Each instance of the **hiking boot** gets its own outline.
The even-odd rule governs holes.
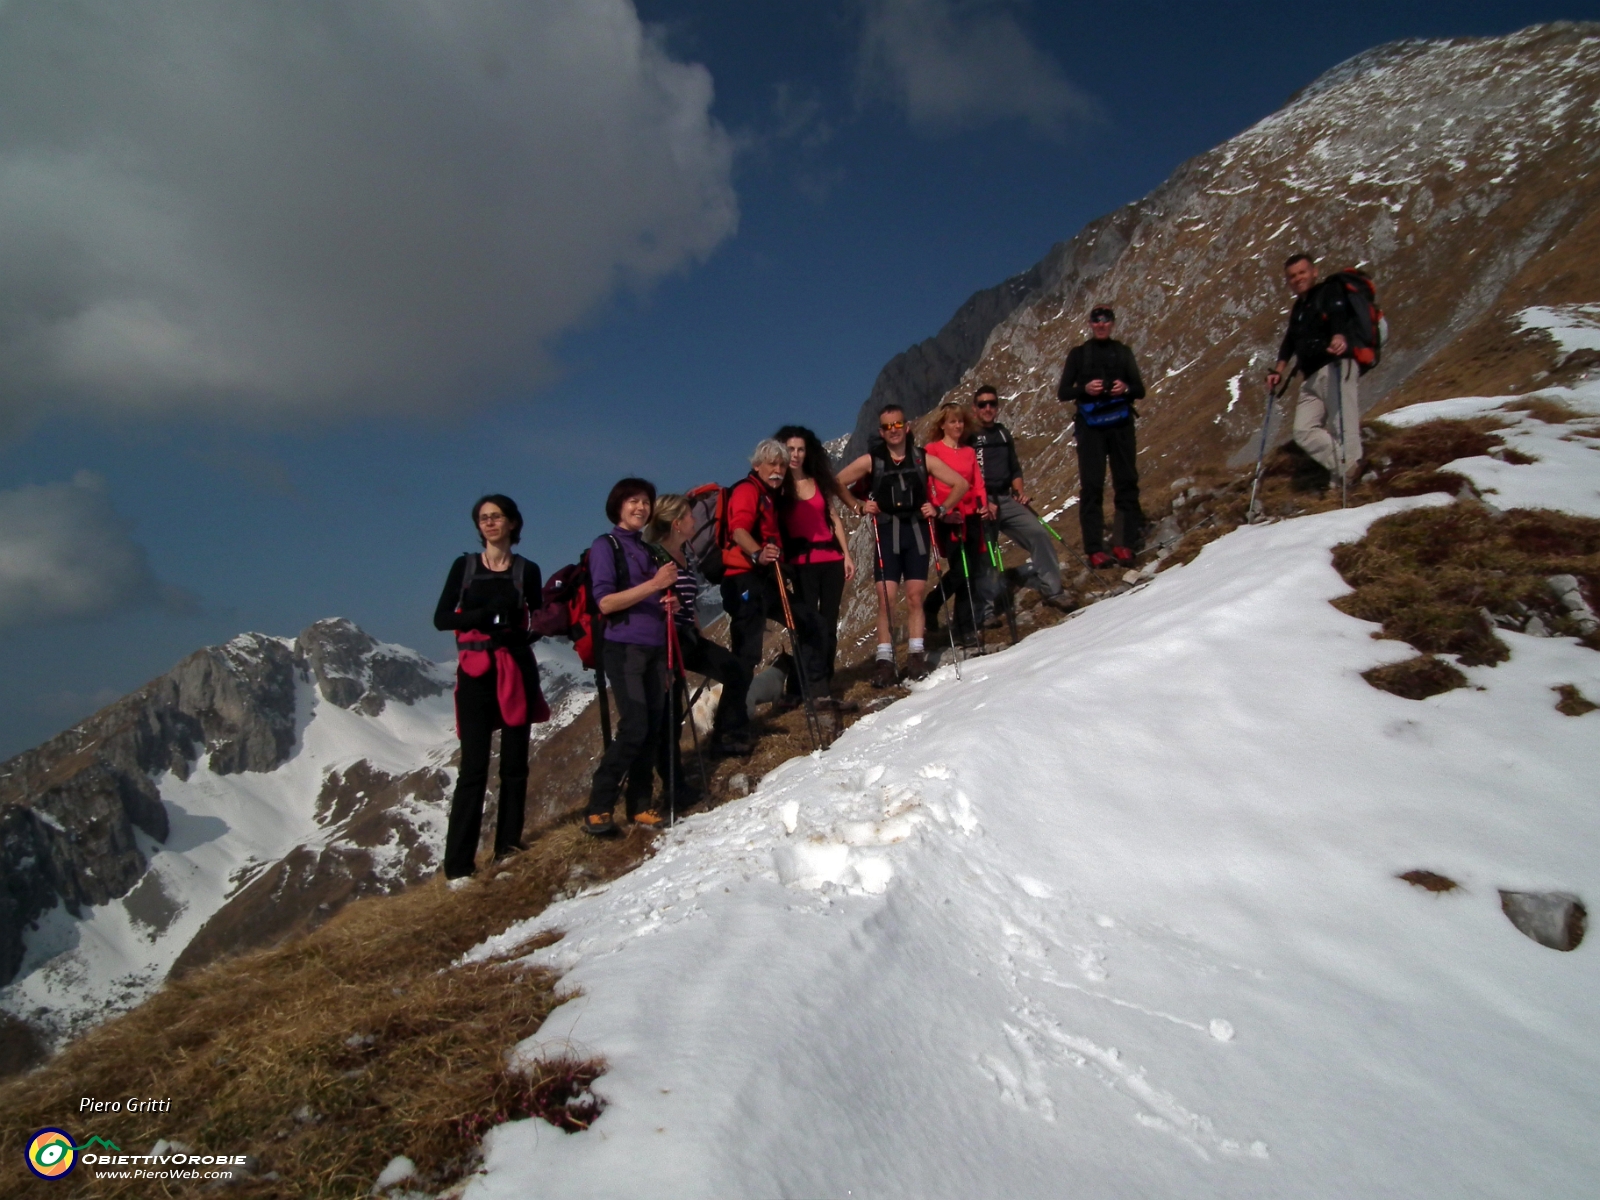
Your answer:
[[[878,659],[875,665],[873,675],[870,682],[872,687],[881,689],[894,686],[897,681],[894,661],[887,659]]]
[[[493,857],[493,862],[498,863],[526,850],[527,846],[520,842],[516,842],[505,848],[495,850]]]
[[[774,714],[781,714],[790,712],[800,707],[803,703],[800,697],[796,695],[784,694],[772,702],[770,711]]]
[[[856,702],[829,694],[816,701],[815,707],[820,711],[828,711],[842,714],[858,712],[860,707]]]
[[[908,656],[905,675],[908,680],[920,680],[926,677],[928,673],[928,667],[925,652],[912,652]]]
[[[1125,566],[1130,565],[1134,562],[1135,556],[1133,551],[1128,547],[1119,545],[1114,547],[1112,553],[1117,563]]]
[[[755,744],[754,740],[748,733],[733,733],[720,736],[713,741],[710,752],[714,757],[746,757],[753,751]]]
[[[585,815],[582,824],[584,832],[592,836],[607,836],[613,834],[617,829],[610,813],[590,813]]]
[[[633,824],[651,829],[655,829],[665,825],[665,819],[656,809],[647,809],[635,814],[632,818]]]
[[[1114,565],[1114,560],[1111,555],[1103,550],[1097,550],[1088,556],[1088,561],[1091,567],[1097,569],[1105,569]]]
[[[1064,613],[1069,613],[1075,611],[1077,607],[1075,600],[1064,591],[1056,594],[1042,597],[1042,603]]]

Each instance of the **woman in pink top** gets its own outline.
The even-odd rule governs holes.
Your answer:
[[[932,628],[937,625],[937,612],[947,597],[955,596],[955,633],[965,645],[981,641],[980,629],[992,592],[989,550],[982,513],[989,503],[975,450],[967,443],[978,427],[976,416],[965,403],[947,400],[932,411],[925,426],[926,454],[943,462],[971,485],[952,508],[947,501],[953,489],[929,472],[930,498],[940,512],[936,522],[939,550],[948,563],[939,585],[930,590],[923,604]],[[978,605],[979,612],[974,616],[969,600]]]
[[[821,654],[831,695],[839,613],[845,584],[854,577],[855,569],[843,524],[831,501],[836,500],[856,512],[860,505],[836,480],[828,454],[813,431],[804,427],[792,425],[781,428],[774,437],[789,448],[789,467],[779,500],[779,517],[784,539],[785,572],[793,578],[796,603],[808,606],[819,614],[823,631]],[[792,674],[788,686],[795,686]]]

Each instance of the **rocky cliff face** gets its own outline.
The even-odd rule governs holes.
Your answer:
[[[966,398],[980,381],[997,385],[1005,401],[1003,417],[1017,435],[1032,492],[1057,511],[1078,491],[1069,414],[1054,396],[1065,354],[1088,334],[1084,320],[1093,304],[1111,304],[1118,314],[1117,336],[1135,348],[1150,394],[1139,406],[1140,464],[1147,516],[1161,520],[1179,478],[1222,474],[1253,460],[1265,403],[1262,377],[1275,355],[1290,299],[1282,283],[1282,263],[1291,252],[1310,251],[1329,269],[1360,264],[1376,278],[1392,331],[1383,363],[1361,381],[1364,411],[1469,392],[1517,392],[1554,381],[1547,340],[1524,330],[1517,314],[1530,306],[1579,304],[1600,300],[1600,25],[1560,23],[1491,39],[1412,40],[1380,47],[1342,64],[1307,87],[1277,113],[1182,167],[1152,194],[1090,224],[1023,275],[973,297],[939,335],[891,361],[861,411],[849,453],[859,449],[880,404],[891,397],[917,416],[948,395]],[[872,598],[869,588],[851,604],[850,645]]]
[[[0,766],[0,983],[9,982],[22,962],[25,929],[59,902],[72,916],[127,894],[146,872],[147,859],[135,831],[160,844],[169,836],[168,816],[155,780],[164,773],[186,780],[198,762],[217,776],[273,771],[289,759],[298,738],[297,680],[313,680],[324,698],[337,706],[376,716],[390,700],[408,704],[447,688],[434,666],[410,651],[381,645],[346,620],[320,621],[292,640],[251,633],[194,653],[170,671],[64,733]]]
[[[1172,443],[1165,455],[1195,460],[1241,449],[1261,413],[1259,376],[1276,346],[1288,305],[1280,266],[1289,253],[1308,249],[1330,267],[1361,264],[1377,277],[1393,331],[1383,364],[1364,381],[1366,401],[1374,405],[1396,395],[1423,371],[1514,333],[1513,313],[1530,304],[1592,301],[1600,122],[1600,25],[1560,23],[1492,39],[1410,40],[1373,49],[1326,73],[1266,120],[1185,165],[1151,195],[1092,223],[1027,272],[971,298],[938,335],[890,361],[860,413],[852,453],[880,404],[891,397],[916,415],[986,379],[1012,398],[1013,424],[1054,436],[1065,424],[1053,393],[1067,349],[1086,336],[1084,320],[1093,303],[1110,303],[1119,314],[1118,335],[1137,349],[1152,394],[1142,407],[1146,443]]]

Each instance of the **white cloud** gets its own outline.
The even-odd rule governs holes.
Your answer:
[[[1072,121],[1092,118],[1095,108],[1088,98],[1066,79],[1057,63],[1035,45],[1002,0],[867,0],[862,39],[859,82],[864,93],[886,96],[902,107],[912,125],[925,133],[947,133],[1004,120],[1022,119],[1044,134],[1060,134]]]
[[[154,412],[195,407],[244,413],[457,410],[466,395],[534,382],[549,372],[549,345],[620,288],[641,287],[710,253],[737,225],[730,138],[710,114],[712,80],[704,67],[672,61],[625,0],[423,0],[337,4],[313,0],[217,5],[165,0],[109,5],[56,0],[0,8],[0,345],[0,389],[17,416],[62,404]]]
[[[131,538],[127,525],[114,513],[100,478],[82,471],[71,482],[27,486],[0,493],[0,629],[101,616],[154,604],[181,612],[192,607],[192,598],[159,582],[151,570],[144,549]]]

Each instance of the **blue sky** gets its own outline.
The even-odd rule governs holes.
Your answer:
[[[113,7],[11,3],[0,12],[0,463],[0,755],[23,750],[166,669],[190,651],[248,629],[290,635],[322,616],[346,615],[379,637],[449,657],[430,615],[451,558],[473,542],[467,509],[486,490],[513,494],[530,517],[522,550],[549,569],[568,561],[604,526],[601,501],[615,477],[642,472],[666,490],[740,475],[750,445],[796,419],[829,436],[846,430],[885,360],[938,328],[970,293],[1027,267],[1089,220],[1152,189],[1179,164],[1255,122],[1336,61],[1395,37],[1499,34],[1539,20],[1600,18],[1600,4],[1401,3],[1325,6],[1030,3],[1001,0],[820,0],[804,5],[675,0],[568,0],[563,4],[321,6],[313,3],[204,10],[154,1]]]

